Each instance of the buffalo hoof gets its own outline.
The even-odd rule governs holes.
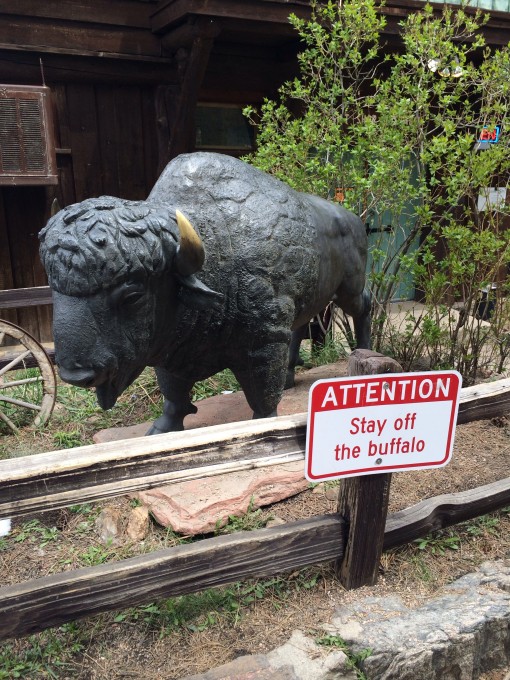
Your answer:
[[[261,414],[253,413],[253,419],[259,419],[263,418],[276,417],[278,414],[276,408],[275,410],[268,414],[263,415]]]
[[[180,422],[171,421],[163,415],[154,422],[147,432],[145,436],[148,436],[176,431],[180,431],[184,430],[182,419]]]
[[[285,383],[284,388],[286,390],[291,388],[295,386],[295,377],[294,370],[290,369],[287,370],[287,371]]]

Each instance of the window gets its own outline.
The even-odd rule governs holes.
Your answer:
[[[249,151],[253,149],[253,142],[254,138],[253,129],[242,113],[242,107],[233,105],[211,104],[198,104],[196,111],[196,140],[195,145],[196,149],[206,149],[238,151]]]
[[[510,12],[510,0],[472,0],[469,2],[469,6],[487,10]],[[461,4],[461,0],[447,0],[451,4]],[[433,0],[436,2],[438,0]]]
[[[28,86],[0,85],[0,185],[17,185],[58,184],[50,100],[50,89],[44,86]]]

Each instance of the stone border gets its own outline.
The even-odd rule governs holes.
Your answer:
[[[362,670],[368,680],[477,680],[482,673],[510,666],[510,559],[482,563],[477,571],[466,575],[442,589],[438,595],[416,609],[407,608],[399,597],[364,597],[352,604],[339,608],[334,612],[331,623],[323,626],[326,633],[344,640],[354,655],[370,650],[370,654],[362,663]],[[346,654],[338,649],[320,647],[300,631],[295,631],[287,643],[265,655],[245,656],[205,673],[186,677],[181,680],[356,680],[356,674]]]

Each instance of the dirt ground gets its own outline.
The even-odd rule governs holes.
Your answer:
[[[50,675],[30,676],[94,680],[133,678],[152,680],[174,680],[215,667],[241,655],[267,652],[286,641],[295,628],[315,637],[322,635],[321,625],[329,622],[337,606],[366,595],[399,594],[409,607],[416,607],[438,592],[443,585],[474,569],[484,560],[510,557],[510,513],[509,509],[450,529],[428,538],[425,544],[414,544],[383,554],[378,585],[347,592],[337,583],[330,565],[314,567],[287,575],[233,586],[220,605],[208,595],[198,599],[180,600],[180,606],[197,607],[196,616],[156,603],[152,611],[147,607],[136,612],[105,614],[79,623],[81,648],[63,669],[56,662]],[[13,537],[0,552],[0,581],[5,585],[85,565],[84,556],[105,555],[103,559],[120,559],[141,552],[147,552],[177,542],[178,538],[152,523],[147,537],[139,544],[105,548],[101,544],[93,523],[82,513],[67,509],[38,517],[41,528],[23,539],[23,528],[33,517],[14,521]],[[474,488],[509,476],[510,465],[510,419],[499,418],[458,425],[452,462],[445,468],[430,471],[408,472],[392,475],[390,513],[410,506],[428,497]],[[320,485],[253,515],[258,526],[275,517],[287,521],[335,511],[337,490],[334,485]],[[483,680],[503,680],[509,668],[485,676]],[[127,513],[131,507],[129,499],[118,499],[112,503]],[[10,642],[14,653],[23,651],[27,640]],[[90,516],[98,512],[91,507]]]

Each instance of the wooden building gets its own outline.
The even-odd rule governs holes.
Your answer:
[[[38,233],[49,217],[52,201],[56,197],[62,206],[93,196],[107,194],[132,199],[145,199],[167,161],[179,153],[200,149],[215,150],[237,155],[248,152],[253,143],[252,132],[240,113],[243,107],[274,95],[279,85],[295,73],[298,39],[287,18],[290,12],[306,17],[310,12],[308,0],[43,0],[0,0],[0,84],[0,140],[16,136],[22,155],[21,116],[26,115],[19,102],[30,98],[25,89],[13,90],[13,86],[47,86],[38,95],[41,107],[32,134],[41,136],[38,160],[46,161],[35,173],[0,158],[0,317],[15,322],[40,339],[51,339],[51,306],[47,289],[45,276],[38,255]],[[383,11],[388,17],[387,38],[396,39],[399,21],[423,3],[400,0],[389,0]],[[506,45],[510,32],[510,6],[503,12],[494,12],[486,31],[489,43]],[[481,0],[500,4],[510,5],[509,0]]]

